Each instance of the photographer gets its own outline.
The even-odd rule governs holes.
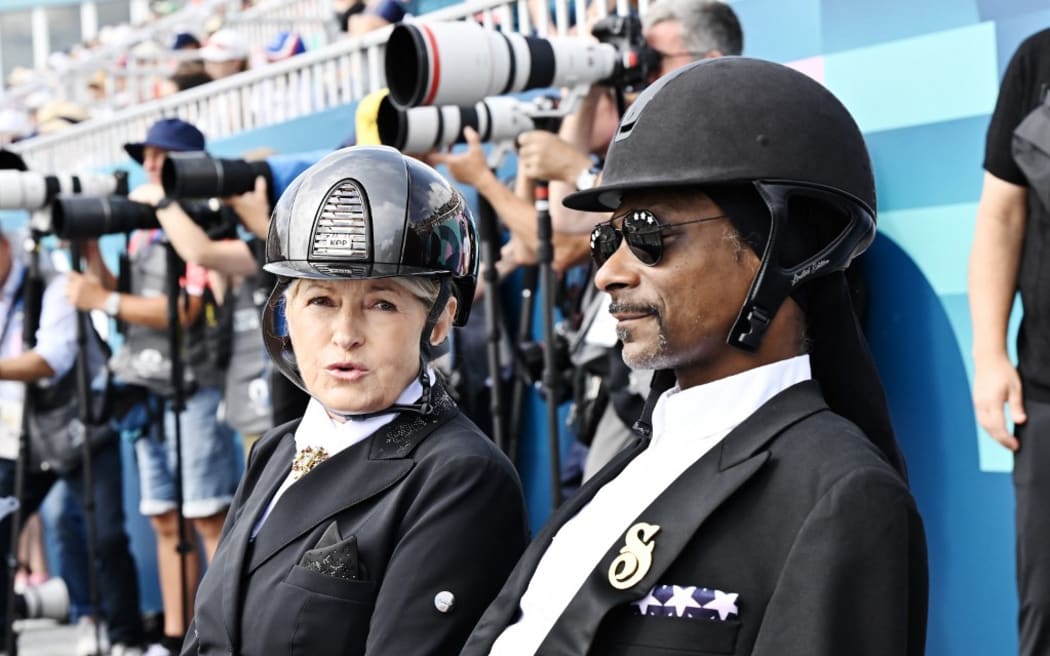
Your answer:
[[[18,440],[22,430],[22,413],[28,387],[34,395],[34,415],[30,419],[30,458],[26,465],[26,477],[20,501],[23,520],[34,512],[59,478],[83,507],[86,493],[80,446],[86,434],[93,446],[91,476],[97,534],[96,563],[103,609],[110,643],[119,649],[140,647],[144,638],[140,611],[138,577],[124,528],[120,450],[116,434],[107,426],[84,426],[79,419],[74,365],[78,351],[76,313],[63,294],[68,278],[59,274],[41,257],[46,284],[38,305],[41,312],[34,350],[23,351],[24,307],[30,287],[27,283],[28,264],[20,251],[16,253],[11,242],[21,243],[21,238],[0,233],[0,338],[0,438],[3,442],[3,452],[0,456],[0,497],[13,494]],[[0,576],[7,582],[7,555],[11,533],[9,515],[0,525]],[[97,374],[105,367],[105,358],[98,340],[89,340],[87,355],[89,372]],[[6,593],[0,597],[0,616],[5,616]]]
[[[206,352],[205,323],[211,313],[203,311],[209,299],[206,269],[187,264],[181,290],[187,295],[178,302],[178,320],[185,329],[186,408],[181,414],[182,453],[175,454],[175,414],[167,402],[173,396],[167,295],[168,257],[163,230],[135,230],[129,239],[130,289],[120,290],[93,241],[86,250],[91,275],[71,274],[67,296],[80,309],[99,309],[127,324],[124,345],[111,361],[112,370],[128,387],[124,399],[138,394],[137,411],[124,415],[143,419],[123,428],[140,432],[135,444],[142,495],[140,511],[149,517],[157,538],[157,557],[164,611],[164,648],[176,652],[189,620],[182,615],[182,580],[180,562],[180,511],[200,536],[209,560],[214,551],[240,473],[233,432],[217,419],[223,373],[216,365],[219,354]],[[196,127],[178,119],[162,119],[151,126],[144,142],[125,144],[125,149],[133,159],[143,165],[150,184],[160,185],[162,166],[169,152],[204,151],[205,137]],[[185,555],[187,596],[191,605],[199,577],[199,558],[192,539]],[[182,466],[182,508],[177,507],[174,475],[178,456]],[[183,211],[172,202],[158,202],[155,211],[157,218]],[[147,192],[135,190],[133,198]],[[164,424],[159,423],[162,407]]]
[[[258,176],[253,190],[225,199],[224,211],[234,214],[239,222],[251,231],[252,237],[246,241],[236,237],[214,239],[175,203],[169,211],[158,213],[158,219],[176,252],[189,264],[202,266],[209,270],[209,281],[220,305],[219,328],[230,341],[230,354],[224,386],[223,422],[241,433],[246,455],[259,436],[274,425],[274,414],[271,406],[270,379],[274,372],[264,348],[259,321],[262,308],[272,282],[259,266],[263,253],[270,212],[266,179]],[[165,196],[161,185],[149,184],[136,189],[135,200],[155,206]]]
[[[611,87],[594,84],[589,89],[576,111],[563,119],[557,135],[547,130],[532,130],[518,136],[518,173],[517,194],[505,188],[488,168],[477,134],[465,129],[468,148],[461,153],[431,155],[432,161],[444,164],[458,181],[472,185],[488,200],[513,236],[504,254],[513,253],[520,265],[535,262],[536,222],[530,189],[534,180],[549,181],[555,271],[586,261],[590,231],[597,216],[565,208],[561,200],[569,193],[596,185],[600,171],[597,163],[603,161],[619,120]],[[648,372],[631,372],[624,366],[614,329],[609,322],[598,320],[609,304],[608,296],[588,285],[581,310],[580,328],[571,339],[572,361],[577,368],[574,398],[576,405],[577,437],[591,448],[584,466],[584,479],[591,477],[633,437],[631,427],[639,415],[648,386]],[[717,0],[658,0],[649,7],[644,20],[643,34],[647,47],[658,56],[659,66],[646,75],[648,83],[697,59],[741,54],[743,39],[740,23],[731,7]]]

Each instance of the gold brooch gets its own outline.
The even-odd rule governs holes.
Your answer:
[[[322,447],[315,447],[307,446],[297,452],[293,460],[291,469],[292,479],[297,480],[309,472],[316,466],[328,458],[328,452]]]
[[[616,589],[623,590],[631,587],[639,582],[648,572],[652,563],[652,553],[655,546],[654,536],[659,532],[661,526],[640,522],[628,529],[625,538],[625,546],[621,548],[620,554],[612,563],[609,569],[608,578],[611,585]]]

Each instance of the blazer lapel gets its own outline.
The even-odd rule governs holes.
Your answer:
[[[415,464],[410,455],[416,446],[439,426],[451,419],[456,413],[455,407],[441,388],[435,386],[433,396],[437,410],[435,414],[425,417],[405,412],[367,439],[346,449],[318,465],[307,475],[286,490],[256,537],[247,568],[248,573],[254,571],[276,553],[327,519],[388,489],[409,472]]]
[[[638,517],[618,543],[612,545],[569,604],[541,645],[538,654],[583,654],[588,652],[599,623],[611,608],[640,599],[654,586],[695,536],[706,519],[759,470],[769,457],[765,445],[790,425],[827,407],[815,383],[807,382],[792,387],[773,398],[726,436],[722,442],[685,471]],[[614,577],[612,570],[617,559],[628,564],[618,574],[630,573],[632,564],[640,562],[637,576]],[[652,547],[647,571],[644,550],[638,550],[639,536]],[[642,523],[659,529],[646,528],[646,533],[639,535]],[[622,589],[612,584],[615,577],[620,585],[631,584]]]
[[[538,564],[557,531],[586,505],[600,488],[619,474],[628,463],[648,446],[650,440],[638,437],[622,450],[604,467],[590,479],[574,494],[555,510],[524,552],[498,595],[477,625],[463,654],[487,653],[498,636],[511,621],[518,609],[518,604],[528,585]]]
[[[239,641],[241,588],[244,581],[243,572],[245,556],[248,550],[253,527],[288,474],[295,451],[293,430],[282,437],[271,455],[258,465],[263,469],[257,475],[247,471],[245,485],[249,484],[247,477],[255,475],[258,479],[247,496],[245,505],[237,511],[240,515],[235,518],[236,528],[229,534],[223,547],[225,564],[222,579],[222,598],[223,618],[230,644],[236,654]]]

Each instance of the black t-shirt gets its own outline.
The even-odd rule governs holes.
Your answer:
[[[994,112],[987,132],[984,169],[1001,179],[1017,185],[1028,186],[1026,178],[1013,159],[1011,148],[1013,132],[1025,117],[1038,106],[1050,85],[1050,28],[1028,37],[1018,48],[1011,59],[1004,75]]]
[[[1050,215],[1030,190],[1018,281],[1024,312],[1018,337],[1019,368],[1025,388],[1025,397],[1050,404]],[[1050,87],[1050,28],[1030,36],[1018,47],[1007,68],[987,134],[984,167],[986,171],[1007,182],[1026,187],[1030,184],[1013,158],[1012,151],[1013,132],[1029,113],[1038,107]]]

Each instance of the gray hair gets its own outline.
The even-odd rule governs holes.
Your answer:
[[[740,55],[743,51],[743,34],[737,15],[729,5],[716,0],[656,0],[649,7],[644,17],[644,24],[647,29],[657,23],[670,20],[679,21],[681,28],[681,37],[687,51],[699,57],[716,50],[723,55]]]

